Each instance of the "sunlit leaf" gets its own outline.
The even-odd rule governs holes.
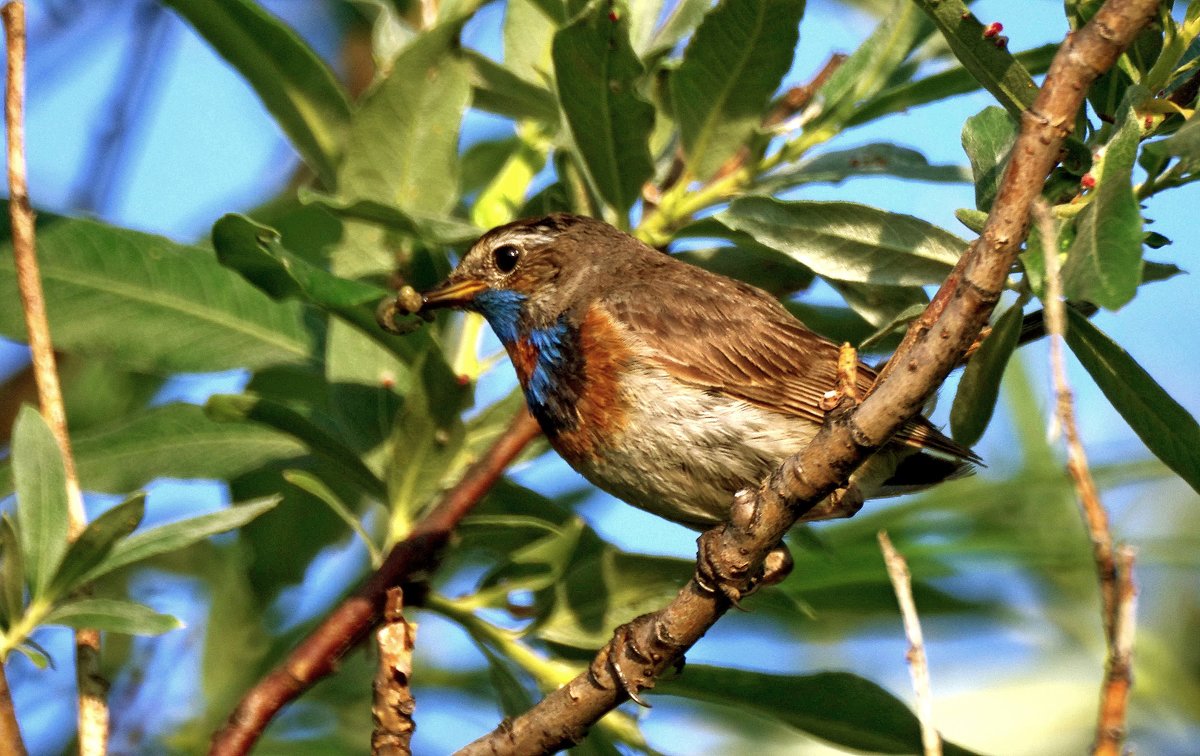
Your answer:
[[[992,330],[969,361],[960,381],[950,416],[952,435],[957,442],[968,447],[973,446],[980,438],[990,422],[999,393],[999,389],[1006,365],[1017,345],[1021,330],[1022,316],[1021,307],[1009,307],[996,322]]]
[[[182,623],[173,616],[159,613],[143,605],[123,600],[92,598],[72,601],[60,605],[48,614],[43,623],[49,625],[63,625],[75,628],[90,628],[102,631],[136,635],[157,635],[182,627]]]
[[[888,212],[867,206],[841,202],[785,202],[769,198],[751,196],[738,199],[716,217],[730,228],[750,234],[760,244],[787,254],[822,276],[843,281],[900,286],[926,285],[941,282],[966,246],[965,242],[946,231],[915,217]]]
[[[163,237],[113,227],[93,221],[40,214],[37,231],[39,261],[56,349],[117,361],[126,368],[154,372],[202,372],[313,360],[314,335],[304,324],[304,309],[297,303],[275,303],[231,271],[220,266],[212,252],[171,242]],[[0,221],[0,300],[18,301],[6,205]],[[0,334],[21,341],[27,337],[20,307],[1,307]]]
[[[1080,214],[1075,224],[1076,234],[1062,269],[1064,294],[1071,299],[1087,301],[1109,309],[1118,309],[1133,298],[1142,279],[1142,219],[1132,185],[1132,173],[1141,136],[1135,105],[1148,94],[1139,87],[1132,87],[1121,110],[1123,115],[1118,127],[1104,149],[1102,174],[1097,178],[1096,194]]]
[[[459,125],[470,98],[469,68],[456,51],[454,42],[462,21],[446,22],[418,37],[393,60],[388,75],[365,95],[355,115],[345,141],[345,156],[338,170],[338,195],[349,200],[370,200],[397,206],[407,212],[440,216],[452,209],[457,195],[458,137]]]
[[[933,19],[957,58],[963,65],[998,101],[1015,118],[1019,118],[1023,111],[1031,107],[1039,90],[1025,67],[1013,57],[999,35],[985,35],[983,25],[962,0],[918,0],[917,4]]]
[[[579,153],[600,195],[619,212],[627,211],[640,195],[641,187],[653,172],[648,142],[654,119],[654,109],[639,96],[636,88],[644,69],[629,44],[627,22],[610,20],[606,8],[599,6],[555,35],[552,50],[559,101]]]
[[[725,0],[706,15],[687,46],[681,63],[669,79],[673,108],[688,166],[698,179],[707,179],[759,130],[768,101],[791,64],[805,3],[797,0]]]
[[[181,14],[250,84],[301,155],[326,183],[331,185],[343,137],[351,118],[351,110],[344,91],[323,61],[299,36],[256,3],[244,0],[165,0],[168,5]]]
[[[1152,452],[1196,490],[1200,492],[1200,424],[1145,371],[1127,352],[1098,329],[1084,316],[1068,307],[1067,343],[1111,403]]]
[[[38,411],[26,404],[20,409],[14,429],[12,447],[12,472],[17,497],[16,517],[24,565],[32,598],[38,598],[44,595],[67,550],[68,540],[68,498],[64,465],[59,447],[49,427]]]

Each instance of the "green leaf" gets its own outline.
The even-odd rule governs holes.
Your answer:
[[[1004,370],[1017,345],[1021,330],[1022,308],[1014,306],[1009,308],[996,322],[992,330],[969,361],[960,381],[951,411],[950,420],[953,439],[967,447],[973,446],[986,430],[994,411]]]
[[[743,145],[757,133],[769,101],[791,64],[805,2],[794,0],[722,0],[704,19],[688,44],[681,63],[670,79],[672,104],[688,166],[697,179],[708,179]]]
[[[63,625],[79,629],[88,628],[109,632],[137,635],[156,635],[183,627],[183,623],[172,616],[159,613],[143,605],[123,600],[92,598],[68,602],[58,606],[48,614],[44,621],[45,625]]]
[[[850,203],[836,202],[784,202],[770,198],[749,196],[737,199],[716,217],[726,226],[749,234],[759,243],[788,255],[825,277],[842,281],[900,286],[919,286],[941,282],[967,244],[946,231],[917,218]]]
[[[778,721],[798,730],[842,747],[874,753],[918,753],[922,751],[920,725],[908,707],[877,684],[853,674],[842,672],[824,672],[811,675],[778,675],[702,665],[688,665],[683,674],[660,682],[653,692],[724,705],[740,713],[747,712]],[[969,752],[950,743],[943,743],[945,754],[965,754]]]
[[[145,511],[145,493],[137,493],[90,522],[77,540],[72,543],[50,585],[47,594],[51,601],[73,592],[82,585],[82,577],[97,567],[112,551],[118,542],[132,533],[142,521]]]
[[[68,541],[68,500],[65,469],[60,449],[49,427],[38,411],[29,405],[21,406],[14,428],[12,446],[12,473],[17,497],[16,516],[25,570],[29,581],[31,596],[36,599],[43,596],[67,549]]]
[[[921,105],[972,92],[980,88],[981,84],[965,67],[957,66],[912,82],[908,82],[886,89],[857,109],[847,122],[848,126],[858,125],[891,113],[905,111]],[[1045,73],[1058,49],[1058,43],[1053,43],[1018,53],[1014,57],[1032,75]]]
[[[1200,424],[1151,377],[1128,353],[1073,308],[1067,308],[1068,322],[1067,343],[1109,401],[1151,451],[1195,490],[1200,492]]]
[[[555,35],[552,50],[559,101],[579,153],[600,195],[620,213],[626,212],[638,198],[643,184],[654,172],[648,144],[654,121],[654,108],[637,94],[637,86],[643,74],[642,65],[630,46],[626,21],[609,21],[607,9],[599,6]]]
[[[300,470],[288,470],[283,473],[284,478],[289,483],[307,492],[322,502],[358,536],[367,549],[372,566],[377,569],[382,563],[383,558],[378,547],[359,519],[331,488],[314,475]]]
[[[889,324],[899,322],[918,307],[923,308],[930,301],[922,288],[907,286],[888,286],[847,282],[829,278],[828,283],[839,293],[855,313],[878,331]]]
[[[971,174],[962,166],[930,164],[925,156],[918,151],[888,143],[873,143],[854,148],[825,153],[780,171],[775,172],[756,180],[752,190],[761,193],[775,193],[783,189],[811,183],[839,183],[849,178],[860,176],[885,175],[908,179],[936,182],[966,182],[971,180]]]
[[[304,447],[290,437],[249,424],[218,423],[206,417],[203,408],[191,404],[175,403],[150,409],[131,416],[121,423],[86,431],[73,437],[72,444],[81,486],[86,491],[118,493],[138,488],[159,477],[226,479],[256,468],[270,460],[290,458],[305,453]],[[11,490],[12,482],[9,469],[0,463],[0,496]]]
[[[469,396],[470,387],[459,382],[437,349],[432,349],[423,359],[418,369],[414,370],[413,385],[404,399],[404,404],[393,427],[390,440],[391,458],[387,467],[388,500],[392,509],[393,524],[391,535],[395,536],[406,530],[411,518],[442,486],[444,477],[455,462],[465,439],[466,431],[460,414]]]
[[[1038,90],[1029,73],[999,41],[999,36],[984,37],[984,26],[970,11],[962,0],[916,0],[918,4],[936,24],[959,61],[998,101],[1015,119],[1020,118],[1022,112],[1032,106]]]
[[[873,96],[886,86],[898,68],[918,44],[932,33],[932,26],[910,0],[896,0],[869,37],[842,64],[818,91],[816,101],[822,103],[820,112],[805,129],[815,133],[821,131],[836,133],[853,118],[863,100]]]
[[[82,582],[91,582],[122,567],[166,553],[174,553],[205,539],[243,526],[276,506],[280,500],[277,496],[238,504],[220,511],[175,522],[149,529],[118,541],[109,553],[86,573]]]
[[[213,228],[213,242],[221,263],[239,272],[249,281],[275,299],[301,298],[342,319],[402,359],[410,360],[429,343],[430,337],[424,330],[402,336],[385,331],[376,323],[375,313],[377,305],[388,294],[387,290],[374,285],[336,276],[303,260],[283,247],[280,234],[273,229],[260,225],[241,215],[229,214],[219,219]]]
[[[470,100],[469,69],[454,47],[462,21],[445,22],[419,36],[393,60],[390,73],[365,96],[347,135],[344,159],[338,171],[338,195],[347,200],[371,200],[398,207],[407,212],[437,216],[445,215],[457,200],[459,124]]]
[[[474,50],[465,49],[462,54],[469,68],[472,91],[472,106],[516,120],[532,119],[556,128],[561,123],[555,95],[547,88],[525,80],[504,66]]]
[[[1017,135],[1017,125],[1002,108],[990,106],[976,115],[968,118],[963,127],[962,144],[971,164],[975,182],[976,207],[981,211],[989,211],[996,194],[1004,168]]]
[[[345,94],[333,74],[316,53],[294,32],[256,3],[244,0],[165,0],[166,4],[175,9],[246,79],[306,162],[331,186],[343,137],[351,117],[351,110]]]
[[[1142,280],[1142,218],[1132,184],[1132,172],[1142,134],[1134,106],[1149,95],[1142,87],[1130,87],[1121,111],[1123,117],[1103,151],[1102,165],[1092,199],[1075,220],[1076,234],[1062,269],[1064,294],[1070,299],[1088,301],[1107,309],[1116,310],[1131,300]]]
[[[0,592],[0,614],[3,618],[3,629],[11,627],[14,621],[23,615],[25,604],[24,600],[25,580],[24,559],[15,527],[11,518],[7,513],[0,516]]]
[[[343,472],[345,479],[354,483],[362,493],[381,501],[386,498],[386,487],[361,460],[358,455],[341,440],[284,403],[251,394],[236,395],[213,395],[206,404],[205,411],[209,417],[222,422],[249,422],[261,423],[293,437],[307,446],[314,453],[327,459]]]
[[[300,195],[303,202],[316,204],[341,218],[366,221],[370,223],[429,244],[454,245],[473,241],[484,232],[466,221],[447,217],[434,217],[409,213],[389,204],[368,200],[345,200],[302,189]]]
[[[55,347],[67,352],[110,359],[130,369],[161,373],[214,371],[312,360],[314,337],[305,326],[300,305],[275,303],[219,264],[211,252],[174,243],[162,237],[117,228],[89,220],[64,218],[43,213],[37,218],[38,252]],[[18,301],[6,205],[0,225],[0,299]],[[27,337],[19,307],[0,307],[0,334],[20,341]]]

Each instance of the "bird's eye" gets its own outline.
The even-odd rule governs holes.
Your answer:
[[[520,252],[518,248],[510,244],[507,244],[496,247],[493,251],[493,260],[497,269],[502,273],[510,273],[516,266],[520,256]]]

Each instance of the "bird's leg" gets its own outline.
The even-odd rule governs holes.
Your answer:
[[[862,507],[864,503],[864,498],[861,491],[852,480],[844,487],[836,490],[810,510],[799,517],[796,522],[811,522],[827,520],[848,518],[854,516]]]

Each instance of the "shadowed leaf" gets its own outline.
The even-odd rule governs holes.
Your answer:
[[[953,438],[962,445],[969,447],[974,445],[983,434],[991,420],[999,393],[999,389],[1006,365],[1017,345],[1021,330],[1022,312],[1020,307],[1010,307],[998,320],[990,333],[968,363],[960,381],[951,412],[950,419]]]

